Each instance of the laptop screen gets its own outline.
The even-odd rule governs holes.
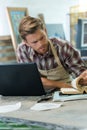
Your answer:
[[[44,95],[46,94],[41,81],[39,72],[38,71],[36,63],[16,63],[12,64],[6,64],[0,65],[0,95],[9,96],[37,96]]]

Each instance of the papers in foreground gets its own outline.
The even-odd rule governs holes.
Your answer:
[[[59,103],[61,104],[51,103],[45,102],[47,103],[38,103],[31,107],[30,109],[32,110],[41,111],[53,109],[58,108],[63,104]]]
[[[5,105],[1,105],[0,108],[0,113],[5,113],[14,111],[18,110],[21,106],[21,102],[17,102],[17,103]]]

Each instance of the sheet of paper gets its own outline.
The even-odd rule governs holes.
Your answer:
[[[51,103],[38,103],[36,104],[29,109],[33,110],[40,111],[53,109],[58,108],[63,104],[59,103],[61,104]]]
[[[4,105],[0,106],[0,113],[5,113],[14,111],[18,110],[21,106],[21,102],[19,102],[14,104]]]
[[[59,92],[55,92],[53,96],[53,101],[65,101],[74,100],[83,99],[87,99],[87,94],[82,94],[68,95],[59,95]]]

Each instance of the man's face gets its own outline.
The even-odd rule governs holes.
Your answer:
[[[26,42],[25,43],[29,46],[33,48],[37,53],[41,54],[45,54],[48,48],[48,40],[47,35],[45,30],[39,29],[34,33],[32,34],[28,34],[26,37]]]

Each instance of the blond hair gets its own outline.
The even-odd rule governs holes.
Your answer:
[[[43,21],[38,18],[36,18],[29,16],[25,16],[21,21],[19,25],[19,31],[21,38],[25,40],[27,35],[29,34],[33,34],[36,30],[40,29],[44,29],[44,25]]]

